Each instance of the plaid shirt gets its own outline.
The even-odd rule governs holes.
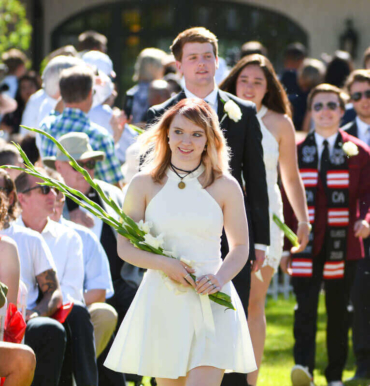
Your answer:
[[[83,132],[88,135],[91,147],[96,151],[104,151],[106,156],[104,161],[97,162],[95,170],[95,177],[109,183],[113,184],[122,180],[123,176],[121,171],[120,164],[115,154],[114,142],[112,138],[109,134],[106,129],[90,121],[86,114],[79,109],[69,108],[65,108],[61,115],[56,113],[50,115],[41,122],[41,129],[57,139],[63,135],[72,132]],[[41,152],[42,158],[56,156],[56,152],[57,148],[53,142],[45,136],[41,135]]]

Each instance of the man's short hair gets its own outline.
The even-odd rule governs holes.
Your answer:
[[[14,74],[18,67],[22,65],[26,65],[27,60],[27,56],[24,53],[17,49],[13,48],[8,51],[3,53],[1,57],[2,60],[7,67],[8,69],[8,73],[10,74]]]
[[[366,64],[370,59],[370,47],[368,47],[365,51],[363,57],[363,67],[366,68]]]
[[[297,42],[293,43],[292,43],[287,46],[284,52],[284,58],[287,59],[294,61],[298,61],[302,60],[306,57],[307,53],[306,47],[301,43]]]
[[[180,33],[175,39],[170,47],[174,56],[177,61],[181,61],[183,52],[182,53],[183,48],[186,43],[211,43],[215,57],[219,56],[218,55],[218,41],[215,35],[210,31],[203,27],[195,27],[186,30]]]
[[[347,94],[346,94],[339,88],[333,85],[325,83],[319,85],[312,89],[308,96],[307,101],[307,107],[310,111],[312,107],[312,102],[315,96],[321,93],[333,93],[337,95],[339,100],[340,106],[342,110],[345,110],[345,105],[348,98]]]
[[[324,64],[319,60],[310,58],[305,58],[303,63],[298,70],[298,77],[303,80],[308,84],[309,89],[313,88],[322,83],[325,75],[326,68]]]
[[[77,66],[67,69],[63,70],[60,75],[59,85],[62,98],[66,103],[77,103],[82,102],[86,100],[93,87],[93,79],[94,75],[92,70],[85,65],[81,66]]]
[[[5,146],[0,149],[0,166],[7,165],[14,165],[18,164],[17,160],[18,161],[20,157],[20,155],[17,149],[14,145],[10,144],[6,144]]]
[[[349,94],[352,86],[355,82],[365,82],[370,83],[370,70],[369,70],[359,69],[361,70],[356,70],[351,72],[346,81],[345,86],[345,87]]]
[[[258,41],[249,41],[245,43],[244,43],[241,48],[240,58],[253,54],[259,54],[267,57],[267,50],[265,46],[263,46],[263,44]]]
[[[15,186],[18,194],[23,192],[30,187],[30,183],[28,174],[25,172],[23,172],[17,176],[14,182],[15,182]]]
[[[80,34],[78,38],[78,51],[85,51],[98,50],[104,52],[106,51],[107,41],[108,43],[107,38],[103,35],[95,31],[89,30],[91,31],[86,31]]]

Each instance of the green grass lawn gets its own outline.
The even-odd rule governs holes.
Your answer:
[[[263,361],[259,379],[258,386],[291,386],[290,371],[294,364],[292,351],[293,343],[293,311],[295,303],[293,296],[288,300],[280,298],[276,301],[269,298],[266,306],[267,324],[267,337]],[[326,315],[324,302],[324,298],[321,294],[320,298],[319,313],[316,355],[315,386],[325,386],[327,385],[324,373],[327,361],[327,355],[325,337]],[[351,341],[350,346],[349,355],[343,377],[344,380],[353,376],[355,371],[355,365]],[[345,386],[370,386],[370,380],[366,382],[348,382]],[[145,378],[144,385],[150,386],[149,380]]]

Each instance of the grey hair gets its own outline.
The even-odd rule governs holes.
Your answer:
[[[149,82],[156,79],[156,75],[158,71],[164,68],[163,62],[167,56],[165,52],[159,49],[155,48],[147,48],[141,51],[135,64],[135,72],[133,78],[134,82],[141,81],[145,81]]]
[[[43,82],[43,86],[45,91],[50,97],[53,97],[60,93],[59,84],[59,77],[62,70],[78,65],[86,65],[81,59],[69,56],[60,55],[50,60],[50,61],[45,68],[42,75]]]
[[[325,71],[326,71],[326,67],[323,62],[319,61],[320,60],[310,58],[306,58],[301,66],[298,70],[298,77],[304,80],[309,83],[312,88],[320,84],[324,81]]]

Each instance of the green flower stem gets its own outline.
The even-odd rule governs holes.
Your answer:
[[[165,254],[163,248],[155,248],[145,243],[144,240],[145,232],[140,230],[137,224],[119,208],[115,202],[111,198],[106,196],[100,187],[90,176],[84,169],[80,167],[76,161],[55,138],[41,130],[22,126],[28,130],[44,135],[51,140],[70,161],[72,167],[83,175],[85,179],[97,192],[107,205],[111,207],[123,222],[118,221],[108,214],[102,207],[91,200],[82,193],[69,187],[63,183],[41,174],[35,168],[19,145],[15,144],[26,165],[25,169],[13,166],[3,166],[0,168],[9,168],[23,171],[44,181],[44,184],[54,187],[63,193],[79,205],[85,208],[97,217],[115,229],[119,234],[128,239],[137,248],[152,253],[165,256],[169,258],[175,258]],[[232,304],[230,296],[222,292],[209,295],[210,300],[223,306],[229,309],[235,310]],[[196,276],[192,275],[193,280],[196,280]]]
[[[290,241],[294,247],[298,247],[299,245],[298,238],[296,234],[285,224],[281,221],[277,215],[273,214],[273,220],[279,228],[283,231],[285,235]]]

